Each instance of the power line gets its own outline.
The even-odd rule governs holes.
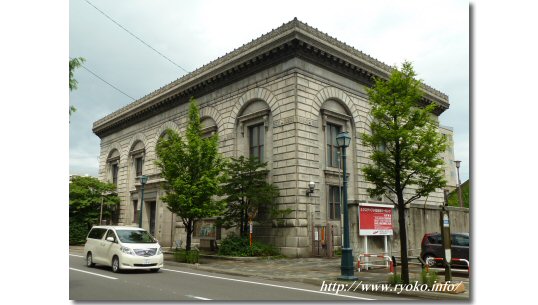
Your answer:
[[[98,75],[83,65],[81,63],[80,66],[99,79],[113,88],[119,92],[132,99],[133,101],[136,100],[136,99],[130,96],[124,92],[108,82]],[[74,58],[69,58],[72,59]]]
[[[125,31],[145,45],[173,64],[187,73],[189,73],[190,72],[186,70],[177,64],[169,58],[154,48],[137,36],[128,30],[109,16],[101,10],[94,5],[94,4],[87,0],[83,0],[93,7],[102,14],[118,26]]]

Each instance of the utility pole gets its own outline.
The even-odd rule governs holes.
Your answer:
[[[441,232],[445,256],[444,264],[445,266],[445,281],[452,281],[451,268],[451,242],[450,223],[449,216],[448,212],[446,208],[448,204],[448,190],[444,190],[444,199],[445,203],[442,208],[440,218],[441,228]]]

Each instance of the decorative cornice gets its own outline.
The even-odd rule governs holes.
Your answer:
[[[182,101],[188,100],[190,96],[206,87],[214,87],[219,83],[227,83],[226,79],[243,71],[253,71],[252,66],[262,63],[276,54],[283,53],[279,57],[286,58],[285,49],[296,47],[293,43],[298,41],[301,47],[314,49],[317,57],[326,56],[338,65],[360,73],[364,79],[369,79],[373,76],[386,79],[394,69],[382,62],[296,19],[291,21],[257,38],[203,66],[129,104],[98,120],[93,125],[93,131],[100,137],[110,132],[110,128],[117,128],[128,121],[133,121],[144,114],[148,115],[162,109],[173,107],[170,101],[177,100],[180,96]],[[426,85],[421,86],[426,94],[427,99],[437,101],[444,109],[448,108],[448,96]]]

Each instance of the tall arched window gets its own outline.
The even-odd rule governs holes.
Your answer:
[[[238,118],[238,129],[241,139],[238,144],[239,145],[238,149],[240,153],[249,157],[250,158],[258,158],[260,161],[265,162],[268,149],[267,144],[266,146],[268,136],[270,113],[270,109],[266,102],[259,100],[255,100],[246,106]]]
[[[143,142],[141,141],[137,141],[131,148],[129,154],[132,160],[133,168],[132,172],[133,174],[134,179],[139,176],[143,175],[143,171],[145,152],[145,147]]]
[[[119,166],[120,158],[120,154],[118,150],[117,149],[113,149],[109,154],[107,160],[107,180],[111,182],[117,186],[118,182]]]
[[[343,131],[350,131],[350,123],[352,118],[344,106],[338,100],[329,99],[323,103],[321,110],[323,137],[323,146],[325,183],[326,215],[327,219],[333,220],[337,221],[341,219],[342,187],[341,166],[341,150],[337,145],[336,138],[339,133]],[[352,155],[349,147],[347,152],[348,156]]]

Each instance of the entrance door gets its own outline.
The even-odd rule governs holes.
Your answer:
[[[156,219],[156,202],[154,201],[152,202],[148,202],[149,212],[149,233],[153,236],[155,237]]]

